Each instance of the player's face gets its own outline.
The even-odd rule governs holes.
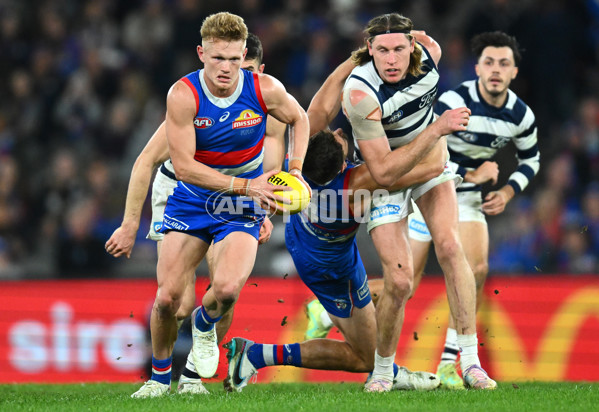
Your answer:
[[[236,86],[239,76],[239,70],[245,56],[246,50],[244,41],[228,41],[216,39],[203,41],[201,46],[198,46],[197,50],[199,58],[204,64],[204,78],[210,90],[216,95],[222,95],[226,96],[232,92]]]
[[[246,70],[248,70],[255,73],[263,73],[264,68],[265,66],[264,64],[260,64],[257,59],[245,59],[242,64],[241,67]]]
[[[410,55],[414,49],[414,41],[409,39],[406,34],[400,33],[389,33],[375,36],[371,43],[368,43],[369,54],[373,57],[375,65],[382,80],[388,83],[396,83],[402,80],[406,76],[410,61]]]
[[[511,82],[517,75],[518,69],[515,64],[512,48],[508,47],[486,47],[483,51],[475,67],[476,73],[479,78],[479,89],[483,97],[494,99],[506,95]]]

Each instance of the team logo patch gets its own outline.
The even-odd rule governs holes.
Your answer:
[[[214,120],[208,117],[196,117],[193,122],[196,129],[206,129],[212,127],[214,124]]]
[[[260,115],[249,109],[248,109],[241,112],[238,118],[235,119],[232,124],[232,129],[245,128],[254,126],[260,124],[263,120],[263,116]]]
[[[153,224],[153,228],[155,232],[159,232],[162,227],[162,221],[158,221],[160,222],[154,222]]]
[[[336,306],[339,310],[344,310],[346,309],[348,305],[347,301],[346,301],[342,299],[335,299],[334,302]]]

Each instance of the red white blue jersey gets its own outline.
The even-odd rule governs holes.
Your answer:
[[[267,109],[262,97],[257,74],[244,70],[240,70],[238,85],[231,96],[224,98],[215,97],[208,89],[204,79],[203,69],[191,73],[180,79],[189,86],[194,95],[196,103],[196,114],[194,122],[196,145],[195,160],[215,169],[224,174],[247,178],[255,178],[263,173],[262,165],[263,157],[263,143],[266,127],[266,119]],[[180,182],[179,185],[196,195],[209,195],[214,192],[188,183]]]
[[[359,222],[354,216],[349,207],[348,198],[348,185],[350,176],[355,165],[349,163],[345,170],[339,174],[330,182],[324,185],[317,185],[306,178],[307,183],[311,186],[313,193],[312,199],[308,207],[300,213],[291,216],[286,228],[286,240],[293,239],[302,245],[303,258],[308,261],[312,261],[322,266],[347,260],[347,257],[355,254],[354,246],[356,234],[359,228]]]

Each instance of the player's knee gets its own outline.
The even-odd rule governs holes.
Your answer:
[[[411,294],[413,286],[413,282],[411,278],[402,274],[401,275],[392,277],[392,278],[385,282],[389,287],[389,292],[393,297],[402,301],[407,300]]]
[[[213,282],[212,286],[214,295],[217,301],[221,303],[224,307],[229,308],[235,303],[238,298],[240,290],[239,286],[233,282]]]
[[[180,307],[180,298],[174,294],[165,292],[157,294],[154,305],[159,314],[167,316],[175,315]]]
[[[477,290],[479,290],[484,286],[487,275],[488,275],[489,269],[488,263],[484,262],[477,264],[472,268],[475,276],[475,278]]]
[[[480,262],[482,263],[475,264],[473,268],[472,267],[473,271],[478,283],[479,278],[483,284],[489,272],[489,267],[487,262]]]
[[[441,238],[442,239],[435,240],[435,252],[439,261],[447,261],[452,259],[459,255],[462,251],[461,245],[457,237],[458,236],[448,235]]]

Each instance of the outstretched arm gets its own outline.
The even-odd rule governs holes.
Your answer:
[[[422,44],[428,51],[437,66],[441,58],[442,52],[440,45],[431,37],[427,35],[425,31],[413,30],[412,29],[411,33],[414,37],[416,41]]]
[[[310,104],[307,112],[310,123],[310,137],[318,132],[327,128],[330,123],[338,113],[341,107],[341,94],[345,81],[355,67],[351,59],[347,59],[334,70],[327,78],[323,84],[314,96]]]
[[[139,225],[144,202],[147,196],[148,190],[153,172],[159,165],[168,159],[169,155],[165,127],[165,121],[158,128],[137,158],[132,169],[127,192],[124,215],[123,220],[119,228],[116,229],[108,240],[105,245],[106,251],[115,257],[119,257],[124,255],[129,259],[134,244]]]

